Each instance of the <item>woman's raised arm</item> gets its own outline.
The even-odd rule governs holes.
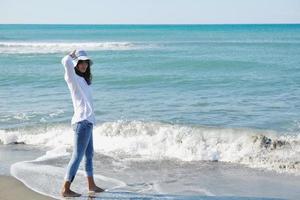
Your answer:
[[[73,59],[76,59],[75,52],[77,50],[75,50],[73,51],[67,55],[62,58],[61,62],[65,69],[65,73],[64,77],[67,83],[71,83],[75,81],[75,72],[74,67],[75,67],[73,63]]]

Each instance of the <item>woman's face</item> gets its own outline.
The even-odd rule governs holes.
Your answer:
[[[89,64],[88,61],[84,60],[80,60],[77,65],[78,70],[83,73],[85,73],[86,70]]]

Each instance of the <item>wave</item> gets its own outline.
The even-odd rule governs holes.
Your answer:
[[[127,121],[116,121],[114,122],[107,122],[97,125],[94,129],[94,148],[96,152],[114,156],[120,156],[127,155],[145,160],[177,159],[183,161],[218,161],[243,164],[250,167],[259,168],[300,175],[300,135],[280,135],[271,131],[261,131],[249,129],[214,128],[173,124],[169,124],[157,122]],[[63,147],[68,148],[72,148],[72,137],[73,131],[71,127],[62,124],[51,127],[43,128],[34,127],[29,129],[9,131],[0,130],[0,142],[4,144],[16,144],[21,143],[45,146],[55,148]]]
[[[64,168],[55,166],[49,165],[40,164],[38,160],[31,161],[25,161],[14,163],[11,167],[10,171],[12,176],[13,176],[25,184],[29,188],[34,191],[44,195],[49,196],[56,199],[62,199],[59,193],[64,176],[65,170]],[[107,195],[110,197],[113,196],[108,191],[117,188],[126,186],[126,183],[122,182],[121,180],[115,179],[101,175],[94,175],[95,181],[101,182],[101,186],[105,188],[110,188],[105,190]],[[84,194],[86,193],[85,189],[82,185],[86,178],[83,170],[79,170],[76,179],[77,181],[72,184],[72,187],[81,193]],[[84,195],[79,199],[88,199],[89,195]],[[51,186],[49,189],[49,182],[51,182]]]
[[[298,40],[258,40],[260,39],[255,40],[251,39],[252,40],[239,39],[241,40],[231,40],[225,39],[227,40],[222,39],[224,40],[198,40],[178,41],[173,42],[175,41],[169,42],[171,41],[164,41],[160,43],[163,45],[206,45],[204,44],[210,45],[208,44],[225,45],[299,45],[300,43],[300,41]]]
[[[149,193],[149,189],[159,184],[155,182],[150,184],[150,186],[145,183],[127,183],[120,179],[109,177],[99,174],[94,175],[95,182],[101,183],[101,188],[105,188],[105,192],[101,193],[88,193],[82,185],[86,180],[85,172],[79,169],[76,175],[76,180],[72,184],[72,189],[83,195],[75,198],[79,200],[94,199],[110,200],[113,199],[117,200],[120,199],[161,200],[183,200],[181,199],[190,200],[199,199],[224,200],[229,198],[223,197],[216,197],[212,194],[205,194],[205,189],[203,192],[205,196],[169,194],[164,193],[160,193],[152,191]],[[49,165],[41,164],[36,160],[31,161],[25,161],[16,163],[11,166],[11,174],[26,185],[27,187],[36,192],[56,199],[65,199],[60,196],[59,191],[61,190],[61,186],[65,173],[65,168]],[[250,198],[236,197],[233,199],[244,200],[248,200],[252,199],[254,200],[257,198]],[[51,183],[51,187],[49,187],[49,183]]]
[[[68,52],[73,49],[79,49],[77,48],[84,49],[90,51],[113,50],[132,50],[142,48],[142,46],[128,42],[72,42],[67,42],[69,43],[63,42],[0,42],[0,53],[9,54],[28,54],[33,53],[37,54],[54,53]]]

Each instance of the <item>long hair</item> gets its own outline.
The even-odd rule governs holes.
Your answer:
[[[76,74],[82,77],[86,80],[87,84],[90,85],[92,81],[92,76],[90,66],[90,62],[88,59],[88,66],[85,72],[84,73],[80,72],[78,68],[77,69],[77,65],[85,61],[81,60],[79,60],[75,68],[75,70]]]

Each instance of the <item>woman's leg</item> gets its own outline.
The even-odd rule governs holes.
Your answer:
[[[82,159],[89,143],[91,135],[91,131],[92,127],[88,122],[87,120],[84,120],[79,122],[78,121],[77,126],[75,131],[74,144],[74,149],[72,155],[72,157],[68,165],[66,175],[64,180],[72,182],[74,179]]]
[[[93,176],[93,157],[94,153],[93,142],[93,129],[91,129],[90,135],[89,142],[86,149],[85,154],[85,168],[86,174],[89,178],[89,176]]]
[[[93,142],[93,130],[91,130],[91,135],[88,146],[87,147],[85,154],[85,169],[87,177],[88,183],[88,187],[89,191],[99,192],[103,192],[104,190],[96,185],[94,181],[93,174],[93,157],[94,153]]]
[[[87,148],[90,139],[92,126],[89,124],[87,120],[84,120],[77,123],[76,126],[74,137],[74,144],[72,156],[71,160],[69,162],[64,180],[65,180],[64,186],[62,193],[63,196],[77,196],[78,194],[70,190],[70,186],[75,177],[81,161]]]

